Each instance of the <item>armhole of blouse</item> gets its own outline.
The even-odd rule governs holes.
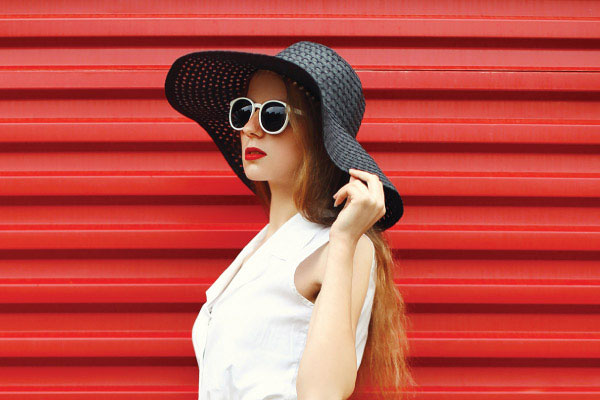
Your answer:
[[[315,247],[310,242],[308,246],[313,248],[307,255],[297,262],[294,261],[289,269],[288,274],[288,283],[295,296],[304,304],[310,308],[314,308],[315,304],[303,296],[297,289],[295,283],[295,273],[300,263],[324,245],[328,243],[328,240]],[[374,282],[376,278],[376,256],[375,247],[373,244],[373,256],[370,275],[369,289],[372,285],[375,286]],[[320,242],[318,238],[316,238],[315,241]],[[372,242],[370,238],[368,239]]]
[[[306,253],[302,252],[303,256],[293,261],[288,271],[288,283],[291,289],[294,294],[302,303],[310,308],[314,308],[315,304],[303,296],[297,289],[295,283],[295,273],[300,263],[307,259],[313,253],[329,242],[328,235],[328,229],[324,228],[322,232],[317,233],[317,235],[307,245],[305,249],[307,248],[310,250]],[[324,241],[321,235],[327,235],[327,239]]]
[[[305,257],[302,257],[298,262],[294,261],[289,269],[288,274],[288,279],[289,285],[292,290],[294,294],[302,303],[310,308],[314,308],[315,304],[302,295],[298,290],[295,284],[295,273],[300,263],[301,263],[305,260],[313,253],[328,242],[323,243],[312,251]]]

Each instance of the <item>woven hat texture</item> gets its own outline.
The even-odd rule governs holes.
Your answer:
[[[373,159],[358,142],[356,138],[365,111],[365,100],[360,79],[350,64],[331,48],[315,42],[302,41],[292,44],[274,56],[264,54],[230,51],[207,51],[190,53],[176,59],[168,72],[165,82],[165,94],[168,101],[175,110],[198,123],[211,137],[235,173],[249,189],[256,193],[254,184],[244,174],[239,133],[228,124],[229,102],[236,97],[244,96],[253,73],[259,69],[266,69],[288,77],[302,86],[320,102],[324,145],[332,162],[349,176],[348,169],[354,168],[376,174],[384,186],[386,213],[376,224],[382,230],[388,229],[400,219],[403,213],[402,200],[397,190]]]

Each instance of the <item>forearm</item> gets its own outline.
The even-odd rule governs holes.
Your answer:
[[[354,387],[356,376],[356,364],[355,339],[352,327],[351,298],[353,263],[353,258],[356,248],[356,241],[345,237],[330,237],[325,271],[321,288],[314,307],[310,322],[306,344],[299,367],[297,385],[299,399],[326,398],[330,399],[339,396],[350,395]]]

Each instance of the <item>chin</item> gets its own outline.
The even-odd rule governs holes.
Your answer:
[[[244,172],[248,179],[252,180],[253,181],[266,181],[269,179],[263,175],[265,174],[257,173],[257,171],[249,171],[245,169]]]

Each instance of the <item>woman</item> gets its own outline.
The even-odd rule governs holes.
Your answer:
[[[256,194],[269,216],[269,222],[246,246],[232,263],[207,291],[207,298],[193,327],[192,336],[199,367],[199,399],[319,399],[349,398],[358,384],[402,393],[408,384],[413,384],[407,365],[406,319],[403,302],[393,282],[393,262],[390,249],[382,233],[402,216],[403,208],[399,193],[355,138],[364,113],[364,97],[359,78],[349,64],[330,48],[317,43],[304,41],[293,44],[275,56],[250,53],[214,51],[192,53],[177,59],[169,71],[165,84],[167,99],[176,110],[199,123],[209,134],[241,180]]]

